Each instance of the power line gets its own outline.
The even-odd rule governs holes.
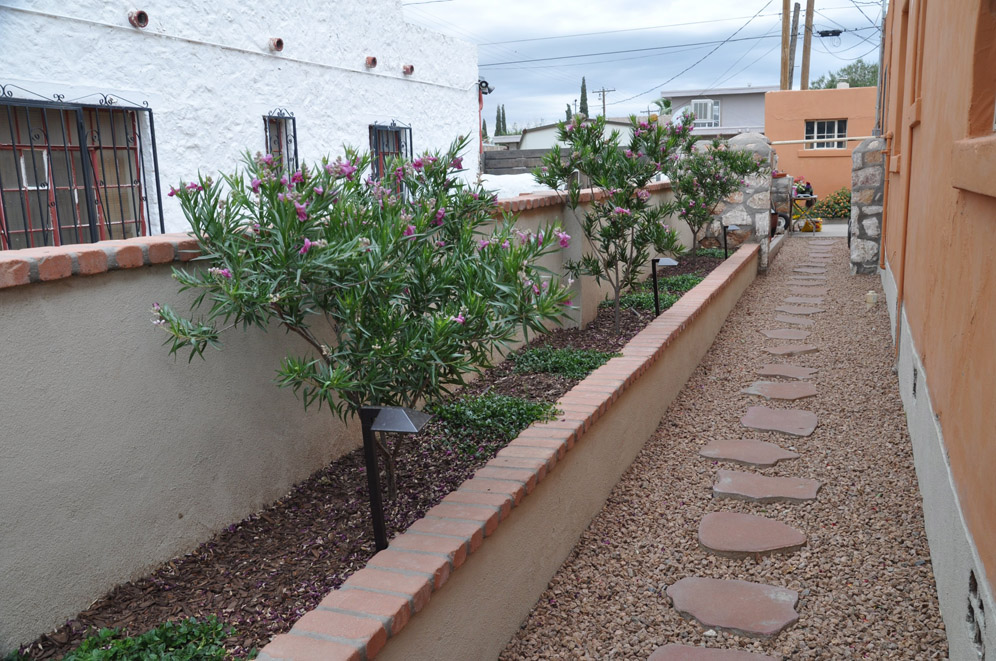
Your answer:
[[[769,0],[757,13],[730,35],[727,39],[720,42],[717,46],[707,53],[701,58],[683,70],[666,81],[645,91],[617,102],[613,102],[614,105],[628,101],[653,91],[658,88],[663,87],[699,64],[720,48],[723,44],[735,41],[733,37],[746,27],[771,4],[771,0]]]
[[[850,0],[852,5],[868,20],[871,25],[877,29],[880,29],[880,26],[873,21],[864,11],[858,3],[854,0]]]

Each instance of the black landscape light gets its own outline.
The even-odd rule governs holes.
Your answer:
[[[723,225],[724,230],[723,231],[724,257],[724,259],[728,258],[728,252],[727,235],[729,231],[739,231],[739,225]]]
[[[388,546],[382,499],[377,452],[373,432],[418,433],[433,416],[423,412],[403,407],[389,407],[367,406],[360,409],[364,454],[376,549],[380,551]]]
[[[655,316],[660,316],[660,307],[658,285],[657,266],[674,266],[679,265],[677,261],[671,258],[665,257],[655,258],[651,260],[652,274],[652,278],[654,293],[654,298]]]

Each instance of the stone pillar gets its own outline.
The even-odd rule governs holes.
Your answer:
[[[880,249],[882,211],[885,173],[882,151],[885,147],[885,141],[880,136],[863,140],[854,150],[852,156],[852,169],[851,216],[849,224],[849,239],[851,266],[851,274],[877,274]]]

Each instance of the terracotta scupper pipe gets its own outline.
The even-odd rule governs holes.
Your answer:
[[[274,37],[269,39],[269,49],[274,52],[281,52],[284,47],[284,43],[282,38]]]
[[[365,60],[365,66],[368,68],[375,68],[377,65],[377,58],[373,56],[367,56]]]
[[[128,18],[129,22],[132,26],[140,29],[147,27],[149,20],[147,12],[143,10],[134,10],[128,13]]]

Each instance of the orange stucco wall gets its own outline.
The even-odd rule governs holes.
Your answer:
[[[996,136],[992,129],[996,84],[996,3],[991,0],[909,0],[890,3],[886,45],[887,85],[884,108],[886,132],[891,132],[883,252],[897,283],[897,295],[906,311],[913,340],[924,364],[926,383],[942,432],[962,510],[990,580],[996,576]]]
[[[805,139],[805,121],[810,120],[847,119],[847,136],[871,136],[874,123],[876,87],[822,90],[775,91],[765,94],[765,135],[772,141]],[[805,144],[774,145],[778,158],[778,169],[789,173],[796,177],[801,176],[810,181],[816,194],[823,197],[843,187],[851,188],[851,153],[858,142],[848,142],[846,149],[805,149]]]

